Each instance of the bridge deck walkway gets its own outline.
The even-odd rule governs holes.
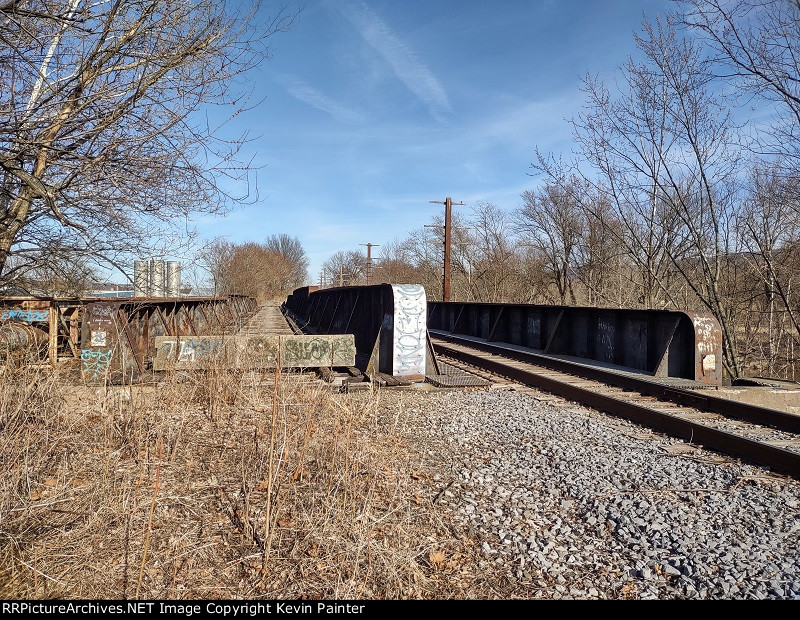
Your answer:
[[[258,309],[248,322],[239,330],[238,335],[251,336],[276,335],[291,335],[294,333],[287,322],[281,311],[279,302],[264,302]]]

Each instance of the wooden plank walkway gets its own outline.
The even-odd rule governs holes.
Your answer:
[[[280,309],[280,302],[265,302],[258,309],[246,325],[244,325],[237,335],[250,336],[275,335],[291,335],[294,333],[288,324]]]

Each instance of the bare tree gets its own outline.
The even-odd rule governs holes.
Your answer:
[[[523,205],[519,211],[517,228],[523,236],[524,241],[532,246],[539,256],[558,293],[559,303],[566,304],[568,297],[573,305],[576,301],[572,275],[575,265],[575,255],[582,232],[581,227],[583,216],[579,200],[574,196],[579,187],[578,177],[572,177],[568,183],[561,184],[547,183],[538,191],[526,191],[522,193]]]
[[[400,246],[407,261],[415,265],[419,283],[425,287],[428,299],[441,300],[444,294],[445,219],[442,214],[431,215],[430,223],[421,229],[413,231]],[[471,277],[472,277],[474,260],[472,244],[474,240],[470,233],[470,225],[460,210],[452,214],[451,223],[450,265],[451,269],[451,300],[474,300],[474,294]]]
[[[719,68],[716,73],[741,88],[749,97],[755,95],[775,105],[779,113],[754,132],[754,139],[761,153],[774,158],[773,165],[781,165],[785,172],[795,173],[800,167],[800,57],[800,2],[796,0],[680,0],[687,10],[681,21],[695,32],[699,33],[714,51],[713,59]]]
[[[259,243],[250,242],[233,246],[229,259],[226,263],[221,288],[223,293],[244,295],[255,298],[259,302],[267,300],[282,300],[291,290],[288,285],[294,266],[284,255]]]
[[[666,27],[645,25],[645,36],[635,39],[648,60],[632,75],[642,84],[652,80],[655,73],[664,85],[663,98],[654,100],[654,105],[667,111],[667,137],[671,149],[661,152],[664,173],[657,178],[659,195],[679,221],[682,245],[669,246],[670,258],[673,266],[704,306],[714,314],[722,327],[724,363],[731,376],[736,377],[742,373],[737,340],[735,306],[730,294],[733,284],[726,269],[730,255],[736,250],[734,233],[736,214],[741,205],[737,191],[738,177],[744,169],[738,151],[739,137],[726,109],[709,87],[711,72],[708,59],[704,58],[696,45],[678,35],[672,23],[668,22]]]
[[[249,242],[241,244],[235,244],[221,238],[215,239],[198,252],[195,261],[195,266],[207,274],[214,294],[238,294],[250,296],[260,301],[271,299],[283,299],[293,290],[305,282],[304,276],[298,281],[301,273],[305,274],[307,261],[305,251],[297,239],[284,235],[276,235],[264,243]]]
[[[797,301],[794,297],[800,236],[797,223],[800,216],[800,188],[798,181],[800,162],[800,4],[797,0],[680,0],[686,11],[681,22],[694,34],[698,34],[711,51],[716,75],[739,88],[749,109],[768,110],[769,116],[752,118],[749,146],[760,160],[754,165],[748,195],[738,221],[738,227],[750,269],[750,281],[743,300],[749,302],[747,319],[758,315],[760,305],[767,320],[759,332],[744,340],[757,346],[767,332],[766,371],[773,372],[783,340],[789,372],[794,372],[794,349],[800,330]],[[760,279],[761,286],[754,286],[753,278]]]
[[[733,224],[738,207],[736,181],[743,168],[735,147],[738,137],[725,108],[709,87],[712,76],[708,61],[694,43],[679,35],[672,21],[643,24],[643,33],[635,38],[644,60],[629,60],[619,72],[619,86],[614,93],[596,79],[585,80],[589,110],[574,121],[576,140],[598,177],[590,178],[603,204],[612,207],[620,227],[606,229],[617,237],[630,259],[639,269],[640,304],[647,308],[676,306],[676,283],[689,288],[696,300],[715,315],[723,329],[724,365],[733,377],[741,374],[734,314],[725,266],[734,247]],[[540,156],[538,166],[556,180],[564,176],[559,169]]]
[[[623,227],[606,201],[587,189],[588,193],[582,196],[581,205],[581,233],[574,251],[576,265],[574,270],[576,278],[581,284],[583,298],[588,305],[607,305],[623,307],[632,305],[630,291],[626,291],[626,283],[630,281],[631,267],[630,262],[625,260],[625,252],[618,242]]]
[[[750,196],[742,212],[738,225],[744,247],[749,251],[746,255],[752,270],[751,276],[759,279],[763,284],[763,312],[766,316],[767,349],[765,356],[767,370],[770,374],[774,371],[781,347],[779,342],[790,334],[796,346],[800,346],[800,307],[795,291],[798,281],[798,266],[800,262],[800,222],[797,217],[798,179],[794,177],[786,177],[779,168],[755,169]]]
[[[236,115],[250,105],[241,77],[265,56],[267,37],[290,26],[291,18],[281,9],[273,20],[262,18],[258,1],[249,5],[219,0],[0,0],[0,281],[8,282],[23,274],[35,252],[56,243],[94,261],[114,265],[118,255],[148,253],[154,231],[161,232],[168,223],[193,212],[222,213],[232,201],[248,199],[248,193],[231,194],[229,179],[247,181],[248,166],[238,161],[237,154],[245,138],[225,142],[218,132],[220,125],[198,114],[208,103],[221,106]]]
[[[469,260],[471,264],[470,284],[474,299],[489,302],[501,302],[511,299],[518,273],[518,257],[515,250],[515,241],[510,213],[502,210],[492,203],[478,202],[472,207],[469,222],[470,245]]]
[[[399,284],[409,283],[416,284],[423,284],[421,271],[414,262],[413,257],[407,250],[403,242],[396,239],[382,245],[379,261],[374,268],[374,282],[379,282]]]
[[[444,226],[444,216],[435,216],[432,220],[432,228],[426,227],[413,231],[401,245],[401,258],[415,265],[419,277],[417,283],[422,284],[426,291],[427,298],[433,300],[441,300],[443,295]],[[458,221],[454,215],[454,221]]]
[[[90,265],[86,259],[80,256],[75,256],[70,247],[62,248],[56,243],[52,243],[46,248],[40,249],[28,257],[24,277],[19,278],[15,283],[17,287],[31,294],[49,297],[77,297],[85,295],[89,289],[97,285],[97,279]]]
[[[274,252],[285,258],[285,259],[291,267],[284,288],[287,293],[306,284],[308,279],[308,272],[309,260],[303,247],[298,238],[284,233],[276,235],[271,235],[264,243],[265,248]]]
[[[360,252],[353,250],[348,251],[338,251],[328,258],[322,266],[324,280],[334,286],[345,286],[356,285],[365,283],[366,273],[366,256]]]
[[[614,99],[605,84],[593,78],[587,78],[584,85],[588,100],[587,112],[574,121],[577,142],[599,175],[595,187],[605,203],[611,206],[621,226],[617,240],[638,270],[635,282],[639,295],[638,304],[647,308],[664,307],[669,301],[665,286],[671,266],[670,255],[675,254],[678,243],[678,223],[670,204],[661,194],[659,184],[664,171],[664,153],[670,149],[667,112],[653,103],[664,98],[666,87],[663,83],[638,81],[639,69],[630,62],[623,72],[627,88]]]
[[[210,292],[215,296],[225,293],[226,283],[228,281],[235,249],[235,245],[223,238],[217,237],[203,246],[196,254],[194,264],[199,270],[208,275]]]

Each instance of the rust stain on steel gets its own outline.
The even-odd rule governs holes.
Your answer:
[[[145,371],[144,353],[142,350],[141,338],[137,338],[131,327],[130,317],[124,308],[120,307],[118,311],[119,322],[126,337],[130,348],[132,352],[134,360],[140,373]],[[137,315],[137,331],[140,336],[144,335],[141,329]]]
[[[111,379],[116,382],[122,375],[126,379],[134,379],[153,369],[156,352],[156,340],[163,337],[180,338],[192,338],[195,330],[211,328],[205,318],[211,312],[203,313],[203,309],[221,308],[232,318],[227,324],[227,329],[233,329],[240,313],[249,311],[255,302],[247,299],[239,299],[232,296],[223,298],[193,298],[163,299],[137,298],[125,301],[102,299],[87,301],[82,323],[81,354],[83,376],[88,381],[94,383]]]
[[[0,338],[0,350],[12,348],[21,351],[25,341],[38,344],[44,333],[44,343],[37,347],[35,356],[26,359],[26,363],[48,361],[53,367],[62,362],[78,362],[85,378],[91,382],[102,382],[113,376],[116,381],[124,369],[126,378],[131,379],[150,369],[152,356],[155,352],[154,337],[166,334],[177,336],[213,328],[215,332],[232,331],[255,306],[255,299],[232,295],[221,297],[151,298],[147,297],[127,298],[88,297],[78,298],[37,298],[22,296],[0,297],[0,326],[11,326]]]
[[[160,307],[156,307],[155,312],[164,328],[167,334],[174,335],[174,330],[170,325],[169,321],[167,319],[164,314],[164,309]]]
[[[714,317],[692,312],[686,312],[693,324],[695,336],[695,376],[698,381],[711,385],[718,386],[722,384],[722,332],[719,324]]]
[[[47,332],[22,322],[8,322],[0,325],[0,354],[8,354],[13,351],[23,351],[28,350],[32,352],[37,351],[47,346],[49,337]]]
[[[107,380],[109,374],[114,368],[115,357],[114,352],[119,349],[117,340],[118,332],[116,325],[119,302],[96,301],[87,303],[84,309],[81,330],[81,371],[84,379],[92,383],[101,383]]]
[[[192,335],[197,335],[197,331],[193,322],[191,313],[187,307],[183,305],[183,312],[184,316],[185,324],[188,325],[189,331]]]

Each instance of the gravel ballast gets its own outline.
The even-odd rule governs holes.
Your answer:
[[[531,390],[485,390],[399,391],[386,398],[387,409],[405,426],[410,440],[420,447],[438,490],[434,502],[456,530],[470,534],[482,549],[478,567],[514,583],[513,595],[533,598],[614,599],[800,599],[800,482],[685,443],[565,400]]]

